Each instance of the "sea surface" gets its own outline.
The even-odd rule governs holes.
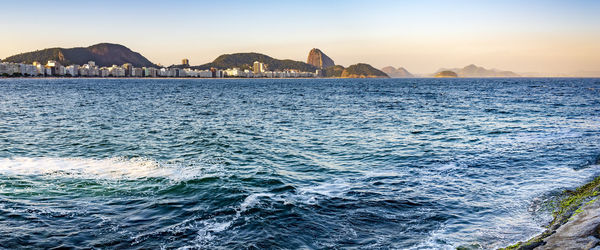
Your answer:
[[[499,247],[540,234],[552,211],[548,203],[565,189],[577,187],[600,173],[600,79],[539,79],[229,79],[0,79],[0,245],[1,249],[71,247],[79,248],[194,249],[282,248],[329,249],[347,248],[368,249],[452,249],[461,245],[477,245],[485,249]]]

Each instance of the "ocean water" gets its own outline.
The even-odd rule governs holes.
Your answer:
[[[5,249],[66,247],[101,248],[229,249],[242,248],[330,249],[335,248],[452,249],[460,245],[477,244],[485,249],[499,247],[530,237],[542,231],[550,216],[549,202],[563,190],[581,185],[600,173],[600,79],[300,79],[294,80],[226,79],[0,79],[0,246]]]

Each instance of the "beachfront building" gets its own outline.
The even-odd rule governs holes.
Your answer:
[[[157,73],[158,73],[158,76],[163,77],[170,77],[170,73],[169,69],[165,68],[161,68]]]
[[[249,78],[254,78],[254,73],[252,73],[252,71],[246,69],[245,71],[244,69],[244,77]],[[259,72],[258,74],[260,74]]]
[[[0,63],[0,75],[11,76],[20,73],[20,67],[18,64],[12,63],[8,63],[2,62],[4,63]]]
[[[224,71],[226,77],[245,77],[245,72],[243,71],[239,68],[235,68],[231,69],[228,69]]]
[[[263,63],[261,62],[255,61],[253,64],[253,73],[256,74],[263,74],[261,73],[265,72],[265,67]]]
[[[128,63],[126,63],[122,65],[122,67],[125,71],[125,76],[128,77],[132,76],[132,71],[133,67],[132,64]]]
[[[88,63],[83,65],[79,70],[80,76],[86,76],[91,77],[98,76],[100,73],[98,68],[93,61],[89,61]]]
[[[107,77],[109,76],[109,72],[110,72],[108,68],[104,67],[103,67],[99,69],[99,76],[102,77]]]
[[[45,69],[44,65],[41,64],[37,62],[35,62],[34,61],[33,66],[36,67],[37,75],[39,75],[44,76],[45,74]]]
[[[79,75],[79,66],[77,65],[71,65],[66,67],[66,75],[68,76],[72,76],[74,77]]]
[[[135,68],[135,66],[132,70],[132,77],[143,77],[144,74],[144,70],[141,68]]]
[[[183,69],[183,74],[185,74],[185,76],[190,77],[195,77],[193,78],[199,77],[199,71],[190,69],[191,68],[185,68],[187,69]]]
[[[210,78],[214,76],[213,75],[211,71],[209,70],[198,70],[198,77],[206,78]]]
[[[22,63],[17,65],[19,65],[19,73],[20,73],[25,76],[36,76],[38,75],[36,67],[30,64],[24,64]]]
[[[57,68],[57,74],[58,76],[62,76],[66,75],[66,67],[65,67],[61,65],[60,64]]]
[[[157,71],[158,71],[157,69],[152,67],[147,67],[149,68],[144,67],[143,70],[144,68],[144,76],[147,77],[156,77],[157,75]]]
[[[56,76],[58,72],[57,71],[57,66],[59,65],[56,61],[52,60],[49,60],[45,66],[46,70],[46,75],[49,76]]]
[[[108,75],[114,77],[125,77],[126,75],[126,71],[125,69],[121,67],[116,65],[112,65],[108,70],[109,71]]]

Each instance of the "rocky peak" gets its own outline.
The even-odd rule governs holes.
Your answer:
[[[307,61],[307,63],[316,67],[321,68],[327,68],[335,65],[334,61],[320,50],[316,48],[313,48],[309,53]]]

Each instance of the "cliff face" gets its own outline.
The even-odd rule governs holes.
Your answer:
[[[335,66],[335,64],[333,60],[322,52],[322,51],[316,48],[313,48],[309,53],[307,61],[307,63],[314,66],[318,68],[326,68],[330,67]]]
[[[414,77],[413,75],[404,68],[402,67],[400,67],[397,69],[391,66],[390,66],[380,69],[389,76],[393,78],[405,78]]]

